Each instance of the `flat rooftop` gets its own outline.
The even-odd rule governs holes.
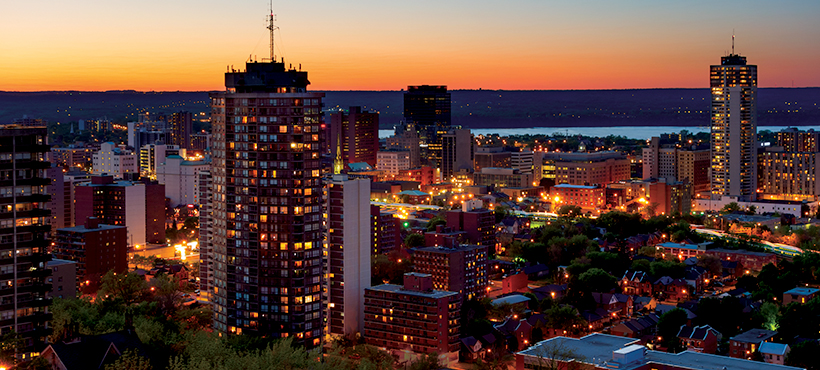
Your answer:
[[[391,284],[383,284],[375,287],[366,288],[366,290],[372,290],[386,292],[391,292],[400,294],[404,294],[422,297],[432,298],[437,299],[455,295],[459,294],[455,292],[446,291],[434,290],[428,293],[416,291],[409,290],[405,290],[403,286],[399,285]]]
[[[99,224],[97,228],[89,229],[86,228],[85,225],[80,225],[72,227],[61,228],[56,231],[66,231],[70,232],[81,233],[94,232],[104,230],[112,230],[116,229],[125,228],[126,226],[111,225],[103,224]]]

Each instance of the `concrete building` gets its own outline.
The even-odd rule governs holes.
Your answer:
[[[510,168],[502,168],[486,167],[481,169],[481,171],[474,174],[473,184],[479,186],[510,187],[519,188],[531,186],[534,181],[534,175],[531,173],[521,173],[518,169]]]
[[[212,293],[214,269],[213,248],[213,237],[212,232],[213,218],[213,178],[210,171],[202,171],[198,173],[199,187],[198,185],[200,205],[199,212],[199,235],[200,269],[199,273],[200,279],[200,296],[206,299],[210,302],[210,298]]]
[[[758,187],[759,197],[763,199],[786,200],[797,200],[812,199],[820,194],[820,152],[800,152],[784,151],[784,147],[768,147],[758,153]]]
[[[538,173],[534,171],[534,155],[533,151],[529,150],[523,150],[513,151],[510,153],[511,167],[518,169],[522,173]],[[538,178],[540,181],[540,172]]]
[[[434,289],[455,292],[459,293],[462,298],[466,300],[484,297],[489,283],[487,265],[489,250],[489,246],[473,245],[459,245],[452,248],[438,247],[429,247],[417,249],[413,253],[415,272],[431,275]]]
[[[50,161],[62,168],[73,170],[86,170],[92,168],[93,160],[94,148],[83,146],[72,146],[62,148],[56,147],[51,148],[50,157]]]
[[[167,143],[183,149],[187,149],[191,147],[192,121],[192,112],[179,111],[181,112],[176,112],[167,117],[167,127],[170,139]]]
[[[776,146],[783,147],[785,152],[820,152],[820,133],[812,129],[805,131],[800,130],[796,128],[787,128],[777,132],[777,137]]]
[[[127,173],[139,173],[137,157],[134,152],[116,146],[110,142],[101,144],[100,150],[93,154],[92,174],[97,175],[109,175],[118,178],[124,178]]]
[[[476,147],[474,158],[474,168],[476,172],[480,172],[484,168],[490,167],[499,168],[511,168],[512,166],[511,152],[505,151],[503,147]]]
[[[387,148],[389,150],[409,151],[410,164],[409,168],[416,168],[421,166],[421,143],[415,124],[404,124],[396,127],[396,135],[386,138]]]
[[[371,219],[373,227],[372,236],[372,251],[373,255],[386,254],[396,250],[397,246],[401,244],[402,241],[400,237],[399,227],[401,219],[394,217],[393,213],[382,211],[381,207],[377,205],[370,205],[371,214]]]
[[[321,346],[325,324],[321,290],[326,286],[322,264],[323,255],[321,157],[320,141],[323,93],[307,91],[308,72],[289,69],[282,62],[248,62],[243,71],[234,70],[225,74],[225,91],[210,93],[213,142],[213,225],[214,294],[212,298],[215,331],[223,335],[253,334],[276,338],[292,337],[295,345],[313,348]]]
[[[408,273],[404,275],[404,285],[385,284],[365,289],[365,339],[368,344],[387,350],[398,356],[400,362],[413,360],[424,354],[438,353],[442,366],[458,361],[461,298],[458,293],[433,289],[432,277],[428,274]]]
[[[631,179],[630,160],[620,153],[614,152],[598,152],[586,153],[544,153],[544,166],[555,166],[555,184],[587,185],[598,184],[603,185],[624,180]]]
[[[455,210],[447,211],[446,216],[447,227],[454,230],[466,232],[467,242],[471,244],[475,244],[487,246],[493,246],[495,243],[495,217],[493,212],[487,209],[482,208],[474,209],[469,209],[466,202],[462,210]]]
[[[153,179],[157,179],[157,166],[165,162],[166,158],[175,155],[186,157],[186,149],[180,149],[177,145],[155,144],[146,144],[139,148],[139,172],[141,176]]]
[[[93,294],[99,289],[100,278],[110,270],[119,273],[127,271],[128,255],[128,235],[126,226],[103,225],[97,217],[88,217],[84,223],[74,227],[58,229],[53,250],[54,258],[76,262],[77,290],[84,294]]]
[[[158,165],[156,174],[158,182],[165,185],[165,197],[169,199],[171,206],[184,205],[201,205],[199,186],[200,182],[199,173],[210,170],[210,163],[203,161],[192,161],[186,160],[178,155],[171,155],[166,158],[164,162]]]
[[[411,168],[411,153],[407,150],[389,150],[385,151],[379,151],[377,154],[377,169],[387,175],[392,175],[392,177],[398,176],[401,172]]]
[[[710,199],[695,199],[693,203],[694,205],[693,211],[718,211],[730,203],[737,203],[742,210],[754,206],[757,213],[771,213],[790,214],[797,218],[806,217],[816,214],[819,205],[817,201],[770,200],[748,201],[743,201],[736,197],[726,196],[718,200]]]
[[[659,137],[652,137],[647,148],[642,148],[643,179],[665,179],[669,182],[688,180],[692,187],[693,194],[707,193],[710,189],[709,171],[710,163],[710,148],[672,146],[664,147],[659,146]]]
[[[334,175],[328,186],[327,219],[328,269],[328,333],[334,336],[352,336],[364,333],[364,289],[370,288],[371,272],[371,251],[372,231],[370,215],[370,179],[350,179],[345,175]]]
[[[734,196],[743,201],[755,201],[757,192],[757,103],[757,65],[747,65],[746,58],[733,53],[721,58],[720,65],[710,65],[711,106],[711,190],[713,199],[719,199],[726,196]]]
[[[692,206],[691,195],[692,193],[691,186],[688,181],[667,181],[665,178],[660,180],[650,181],[647,183],[648,203],[655,206],[655,214],[670,215],[676,213],[683,215],[690,214]]]
[[[46,282],[50,272],[45,266],[52,256],[48,255],[50,210],[46,208],[50,199],[47,189],[51,181],[46,176],[51,164],[46,160],[49,152],[48,135],[46,127],[6,125],[0,127],[0,273],[2,277],[0,293],[0,332],[7,333],[14,331],[20,334],[22,341],[16,355],[18,360],[31,360],[45,345],[49,318],[48,307],[52,301],[46,297],[51,285]]]
[[[469,129],[454,129],[441,136],[442,148],[441,177],[444,182],[450,182],[454,174],[460,171],[465,171],[472,172],[474,165],[474,149],[475,143],[474,138]]]
[[[350,163],[366,162],[373,167],[377,166],[377,153],[379,149],[379,139],[378,135],[379,121],[379,113],[362,111],[361,107],[355,106],[349,108],[348,112],[341,111],[330,114],[330,119],[328,129],[328,140],[331,157],[340,160],[342,167]]]
[[[550,192],[549,199],[553,201],[553,211],[557,211],[562,206],[567,205],[580,207],[585,211],[593,211],[600,210],[605,204],[605,188],[598,185],[575,185],[564,183],[551,187]]]
[[[515,354],[515,370],[534,369],[568,369],[575,368],[595,370],[616,369],[652,369],[675,370],[708,370],[721,369],[744,370],[799,370],[799,368],[691,351],[686,351],[676,354],[647,349],[638,339],[621,337],[607,334],[593,333],[580,338],[571,338],[560,336],[539,342],[533,346]]]
[[[51,276],[47,279],[51,284],[51,290],[47,294],[47,298],[73,299],[77,297],[77,275],[76,277],[77,262],[68,260],[53,259],[47,262],[46,268],[51,271]]]
[[[148,243],[165,244],[165,192],[164,185],[153,182],[141,182],[121,180],[115,181],[112,176],[92,176],[91,182],[79,184],[75,189],[75,225],[82,225],[88,217],[97,217],[103,225],[128,226],[128,245],[144,245]]]

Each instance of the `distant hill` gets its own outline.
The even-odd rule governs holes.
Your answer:
[[[453,122],[469,128],[608,126],[709,126],[709,89],[639,89],[635,90],[577,90],[563,91],[551,90],[529,91],[487,90],[452,90]],[[67,122],[106,116],[110,119],[124,121],[135,119],[139,111],[170,112],[184,110],[195,112],[208,112],[208,92],[146,92],[126,91],[92,92],[67,91],[63,92],[0,92],[0,122],[8,122],[24,116],[46,119],[51,122]],[[758,94],[759,126],[808,125],[820,125],[820,88],[760,88]],[[389,128],[402,121],[402,91],[327,91],[325,102],[326,109],[360,106],[379,111],[382,128]]]

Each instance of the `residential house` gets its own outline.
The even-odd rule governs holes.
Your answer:
[[[647,272],[639,271],[627,270],[619,282],[624,294],[644,296],[651,296],[654,292],[654,288],[653,284],[654,280]]]
[[[707,325],[692,327],[684,325],[680,329],[677,336],[688,350],[697,352],[713,354],[717,352],[717,345],[723,336],[718,331]]]
[[[764,362],[772,364],[784,365],[786,355],[790,352],[790,348],[787,344],[783,344],[770,342],[762,342],[759,348],[759,351],[763,358]]]
[[[649,314],[642,317],[622,322],[614,326],[611,330],[611,334],[619,336],[635,338],[640,338],[654,335],[659,318],[659,316],[654,314]]]
[[[763,342],[771,342],[778,332],[762,329],[752,329],[731,338],[730,337],[729,344],[730,347],[729,352],[729,357],[751,359],[754,352],[758,350]]]

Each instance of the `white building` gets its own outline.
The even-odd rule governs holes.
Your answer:
[[[364,332],[364,289],[370,287],[371,275],[371,257],[372,230],[370,216],[370,179],[350,179],[345,175],[334,175],[327,189],[328,207],[327,215],[328,271],[328,333],[341,336]]]
[[[178,155],[171,155],[166,158],[164,163],[158,164],[156,168],[157,179],[159,183],[165,184],[165,196],[170,199],[171,205],[184,205],[191,204],[200,205],[199,174],[201,172],[210,170],[210,164],[204,161],[189,161],[184,159]]]
[[[116,178],[124,178],[125,174],[130,173],[138,173],[139,169],[138,166],[137,157],[135,153],[116,146],[110,142],[102,143],[100,150],[92,155],[92,175],[110,175]]]
[[[731,54],[721,58],[721,64],[710,66],[711,103],[711,191],[712,199],[719,199],[725,196],[733,196],[745,201],[752,201],[756,200],[757,184],[757,137],[756,120],[757,65],[747,65],[746,58],[735,54]]]
[[[186,155],[186,149],[181,149],[176,145],[154,144],[148,144],[142,146],[139,151],[139,168],[141,176],[157,179],[157,166],[165,161],[168,156],[177,155],[184,158]]]
[[[392,175],[398,175],[400,171],[410,169],[410,151],[402,150],[388,150],[386,151],[379,151],[377,154],[377,168],[379,171],[383,171]]]

